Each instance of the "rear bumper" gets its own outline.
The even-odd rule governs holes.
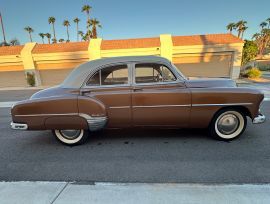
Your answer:
[[[11,122],[11,124],[10,124],[12,129],[19,130],[27,130],[28,129],[28,125],[26,124],[21,123],[17,123]]]
[[[260,113],[261,114],[257,114],[259,115],[255,117],[252,122],[254,123],[252,124],[259,124],[265,122],[266,118],[265,115],[264,115]]]

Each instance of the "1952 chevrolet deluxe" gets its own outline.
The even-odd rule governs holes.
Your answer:
[[[263,100],[264,96],[259,90],[237,87],[234,81],[227,79],[186,79],[171,62],[164,58],[153,56],[144,56],[140,57],[119,57],[94,60],[81,65],[72,71],[61,85],[40,91],[34,94],[30,99],[16,103],[11,109],[12,119],[11,128],[25,130],[52,130],[57,139],[68,146],[83,143],[90,132],[106,128],[148,127],[185,128],[209,128],[210,135],[216,138],[224,140],[231,140],[241,135],[246,127],[248,116],[252,119],[253,123],[263,123],[266,117],[261,114],[259,108]]]

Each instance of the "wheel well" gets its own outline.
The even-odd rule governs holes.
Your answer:
[[[224,107],[219,109],[215,114],[222,110],[227,109],[232,109],[240,111],[246,116],[250,117],[251,118],[252,117],[250,112],[249,109],[244,106],[227,106],[229,107]]]

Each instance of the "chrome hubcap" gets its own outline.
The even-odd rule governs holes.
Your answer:
[[[60,132],[64,138],[71,140],[76,138],[80,135],[81,131],[82,130],[60,130]]]
[[[223,116],[218,120],[217,127],[218,129],[222,134],[229,135],[233,133],[238,129],[239,125],[239,121],[238,117],[233,114],[227,114]]]

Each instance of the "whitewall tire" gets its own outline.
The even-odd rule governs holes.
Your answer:
[[[246,127],[247,120],[245,115],[240,111],[236,109],[224,109],[216,113],[209,127],[209,131],[211,136],[218,139],[223,140],[232,140],[240,136],[244,131]]]
[[[79,129],[81,130],[52,130],[53,133],[58,140],[62,143],[68,145],[76,145],[84,143],[88,136],[88,131],[83,129]]]

